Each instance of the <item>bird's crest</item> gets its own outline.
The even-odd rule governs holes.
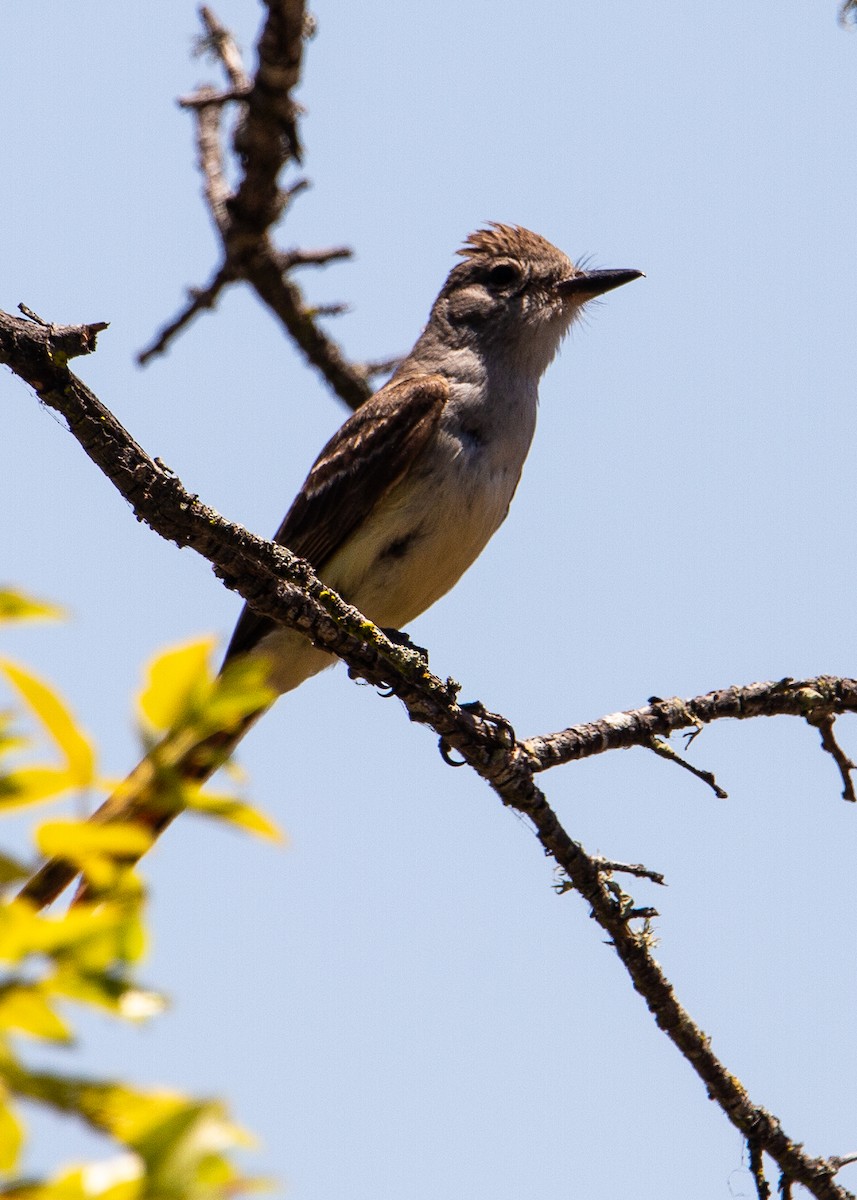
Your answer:
[[[523,260],[531,260],[535,258],[555,257],[559,253],[556,248],[544,238],[523,227],[490,222],[488,227],[474,232],[469,235],[464,245],[457,253],[468,261],[481,256],[500,257],[505,256]]]

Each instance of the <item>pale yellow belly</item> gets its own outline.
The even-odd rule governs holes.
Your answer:
[[[446,593],[479,555],[504,518],[517,483],[517,473],[501,472],[488,479],[489,487],[478,486],[484,481],[464,471],[459,479],[453,472],[449,487],[439,490],[431,478],[396,488],[320,572],[323,580],[380,627],[401,629]],[[272,663],[272,684],[280,692],[288,691],[334,662],[333,657],[314,648],[302,635],[280,628],[261,640],[257,650],[270,656]]]

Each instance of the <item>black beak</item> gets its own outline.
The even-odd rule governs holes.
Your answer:
[[[598,296],[641,277],[645,274],[639,270],[625,269],[608,269],[580,273],[556,283],[556,291],[563,296],[577,296],[589,298]]]

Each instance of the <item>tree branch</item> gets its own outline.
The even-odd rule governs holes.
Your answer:
[[[317,323],[323,309],[309,305],[289,274],[296,266],[319,265],[350,256],[349,248],[339,247],[313,251],[279,251],[272,242],[271,230],[307,181],[280,188],[280,173],[291,163],[301,163],[301,147],[298,126],[300,108],[291,96],[300,79],[304,38],[308,25],[304,0],[264,0],[267,13],[257,44],[258,65],[253,79],[246,72],[235,40],[207,6],[199,11],[206,32],[200,42],[220,59],[230,86],[224,91],[206,85],[178,102],[195,117],[197,158],[204,182],[204,195],[222,246],[222,260],[207,287],[189,290],[190,302],[166,323],[154,340],[137,355],[140,365],[165,352],[175,337],[201,312],[211,308],[222,290],[238,280],[248,283],[267,307],[275,314],[309,363],[319,371],[332,390],[353,410],[370,396],[372,371],[348,361],[335,341]],[[242,173],[234,193],[229,190],[224,169],[222,122],[223,110],[232,102],[240,106],[231,148]]]
[[[188,493],[159,460],[150,458],[88,388],[70,372],[50,336],[55,328],[0,313],[0,358],[36,390],[42,402],[60,412],[82,447],[131,504],[137,516],[165,538],[194,548],[211,562],[222,579],[258,611],[306,634],[316,645],[342,658],[354,673],[400,697],[412,720],[428,725],[494,788],[501,801],[529,818],[544,849],[587,903],[660,1027],[682,1053],[726,1115],[759,1154],[766,1153],[776,1162],[784,1179],[799,1182],[819,1200],[849,1200],[849,1194],[834,1181],[838,1161],[808,1157],[771,1114],[753,1103],[740,1082],[715,1056],[708,1038],[685,1011],[651,952],[650,908],[639,907],[611,880],[610,871],[627,869],[589,854],[566,832],[534,780],[534,772],[555,764],[568,749],[568,730],[558,745],[548,737],[519,743],[506,720],[477,705],[461,706],[457,703],[458,684],[432,676],[420,654],[395,644],[321,582],[303,560],[229,522]],[[710,696],[730,696],[731,716],[762,715],[787,700],[799,716],[823,699],[832,712],[840,702],[857,703],[857,681],[825,679],[824,686],[756,685]],[[626,713],[584,728],[625,729],[626,742],[631,726],[660,721],[659,733],[693,722],[693,702],[659,701],[632,721]],[[62,345],[84,346],[93,340],[92,326],[59,327]],[[542,763],[533,747],[543,747],[546,761]],[[754,696],[757,713],[751,713],[749,699],[738,698]],[[640,917],[647,918],[641,930],[632,926]]]
[[[857,712],[857,679],[822,675],[814,678],[796,680],[789,677],[773,682],[759,682],[722,689],[688,699],[653,699],[647,707],[609,714],[596,721],[573,726],[559,732],[533,737],[522,744],[529,756],[533,771],[537,772],[613,750],[639,746],[653,749],[652,738],[688,728],[698,730],[707,723],[724,718],[744,719],[785,715],[802,717],[821,730],[823,748],[832,754],[839,767],[846,785],[844,797],[851,800],[849,771],[855,768],[832,738],[832,724],[836,713]]]

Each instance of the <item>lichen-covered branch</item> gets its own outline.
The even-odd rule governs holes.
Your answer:
[[[585,755],[579,746],[592,745],[589,754],[646,742],[647,738],[721,715],[746,718],[784,710],[803,717],[820,711],[841,712],[857,704],[857,681],[830,678],[733,688],[691,701],[658,701],[632,714],[618,714],[565,733],[518,742],[506,720],[477,706],[457,703],[458,685],[431,675],[420,655],[395,644],[318,580],[305,561],[229,522],[186,491],[176,477],[143,450],[89,389],[67,369],[67,354],[92,351],[98,326],[57,327],[0,314],[0,359],[34,388],[43,402],[61,413],[84,450],[129,501],[138,517],[167,539],[192,547],[214,564],[217,573],[258,611],[305,633],[318,645],[342,658],[354,672],[400,696],[412,720],[428,725],[493,787],[502,802],[529,817],[541,845],[573,888],[584,898],[660,1027],[681,1052],[730,1121],[741,1131],[755,1155],[766,1154],[776,1162],[785,1186],[797,1181],[819,1200],[854,1200],[834,1179],[841,1159],[812,1158],[784,1131],[774,1116],[751,1100],[739,1079],[715,1056],[709,1039],[678,1001],[673,988],[653,956],[648,924],[639,920],[652,910],[638,906],[613,882],[612,873],[629,867],[592,856],[566,832],[534,779],[535,771]],[[631,868],[655,880],[658,874],[643,868]]]
[[[708,723],[725,718],[744,719],[787,715],[801,717],[820,729],[823,749],[834,758],[844,783],[843,798],[854,801],[850,775],[855,766],[832,737],[833,722],[837,714],[857,712],[857,679],[823,675],[799,680],[788,677],[775,681],[736,685],[691,698],[652,699],[645,707],[607,715],[595,721],[573,726],[559,732],[534,737],[524,742],[533,770],[537,772],[613,750],[638,746],[652,749],[653,738],[688,729],[698,730]],[[714,787],[713,776],[705,781]]]

